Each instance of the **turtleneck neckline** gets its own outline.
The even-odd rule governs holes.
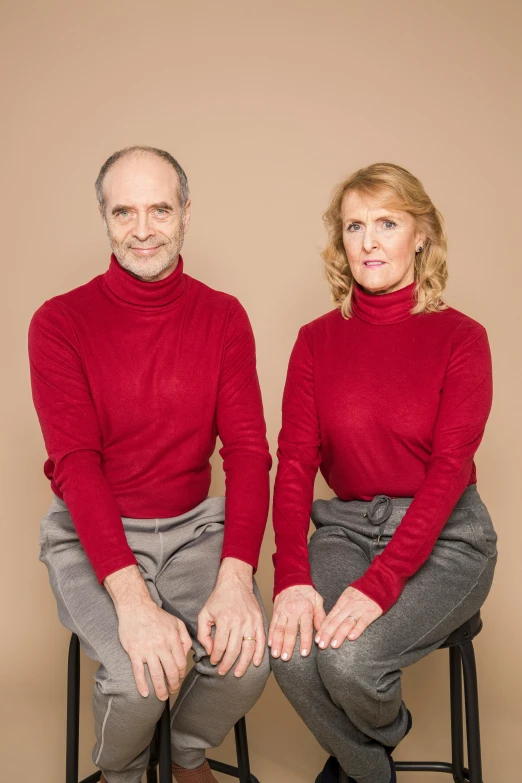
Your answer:
[[[416,283],[414,282],[407,286],[391,293],[376,295],[368,292],[356,283],[354,288],[352,302],[352,311],[359,318],[369,323],[380,325],[393,324],[406,320],[411,317],[411,311],[415,304],[414,295]]]
[[[109,267],[106,273],[102,275],[102,283],[108,293],[122,305],[141,309],[154,310],[169,307],[182,296],[186,287],[186,277],[183,272],[183,260],[181,256],[175,269],[169,276],[159,281],[148,282],[138,279],[122,268],[112,253]]]

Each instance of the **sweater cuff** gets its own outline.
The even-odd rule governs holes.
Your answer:
[[[392,595],[392,591],[387,591],[368,574],[364,575],[349,585],[362,593],[368,598],[377,603],[382,610],[383,614],[387,612],[394,604],[402,591],[402,587],[398,590],[396,595]]]
[[[106,562],[100,563],[92,564],[97,578],[101,585],[103,583],[104,579],[113,573],[129,566],[139,564],[131,549],[129,551],[119,557]]]
[[[276,575],[273,596],[273,602],[277,595],[285,589],[299,585],[306,585],[315,587],[310,574],[304,573],[285,574],[280,577]]]

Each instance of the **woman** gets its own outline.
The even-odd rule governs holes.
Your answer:
[[[436,649],[450,633],[479,609],[490,590],[496,558],[496,538],[488,512],[477,493],[474,460],[491,406],[491,362],[486,332],[480,324],[442,302],[447,277],[445,236],[442,218],[417,178],[399,166],[382,163],[363,168],[337,187],[325,218],[330,241],[323,255],[336,309],[301,328],[292,353],[284,395],[274,507],[276,537],[274,611],[269,633],[274,674],[287,697],[330,757],[316,782],[390,783],[396,780],[392,751],[410,728],[411,718],[401,698],[401,670]],[[318,468],[337,497],[312,504],[314,479]],[[310,514],[316,529],[307,547]]]

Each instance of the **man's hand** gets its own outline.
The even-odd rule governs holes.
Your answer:
[[[300,629],[300,651],[302,656],[307,656],[310,652],[312,644],[314,628],[318,630],[324,619],[325,615],[322,596],[311,585],[295,585],[283,590],[276,596],[273,615],[269,630],[269,645],[272,649],[272,657],[280,657],[285,661],[291,658],[296,643],[297,635]]]
[[[133,565],[120,570],[110,575],[103,582],[114,603],[119,622],[118,629],[121,644],[129,656],[138,691],[144,698],[150,694],[145,675],[144,664],[147,664],[156,696],[165,702],[170,694],[178,691],[182,680],[186,672],[186,659],[192,643],[191,639],[183,622],[157,606],[152,599],[137,566]]]
[[[315,639],[320,648],[326,648],[330,643],[332,648],[339,648],[346,638],[354,642],[372,622],[382,615],[382,610],[377,603],[353,587],[348,587],[341,595],[328,615],[323,621]]]
[[[266,643],[262,612],[253,591],[253,570],[250,565],[234,558],[223,558],[215,587],[200,613],[198,619],[198,639],[205,649],[213,666],[219,663],[218,674],[225,675],[240,656],[233,674],[239,678],[245,673],[251,661],[258,667],[262,662]],[[215,625],[214,639],[210,633]]]

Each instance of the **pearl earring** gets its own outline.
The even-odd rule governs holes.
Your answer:
[[[423,249],[422,245],[421,247],[420,245],[417,249],[417,252],[420,253]]]

